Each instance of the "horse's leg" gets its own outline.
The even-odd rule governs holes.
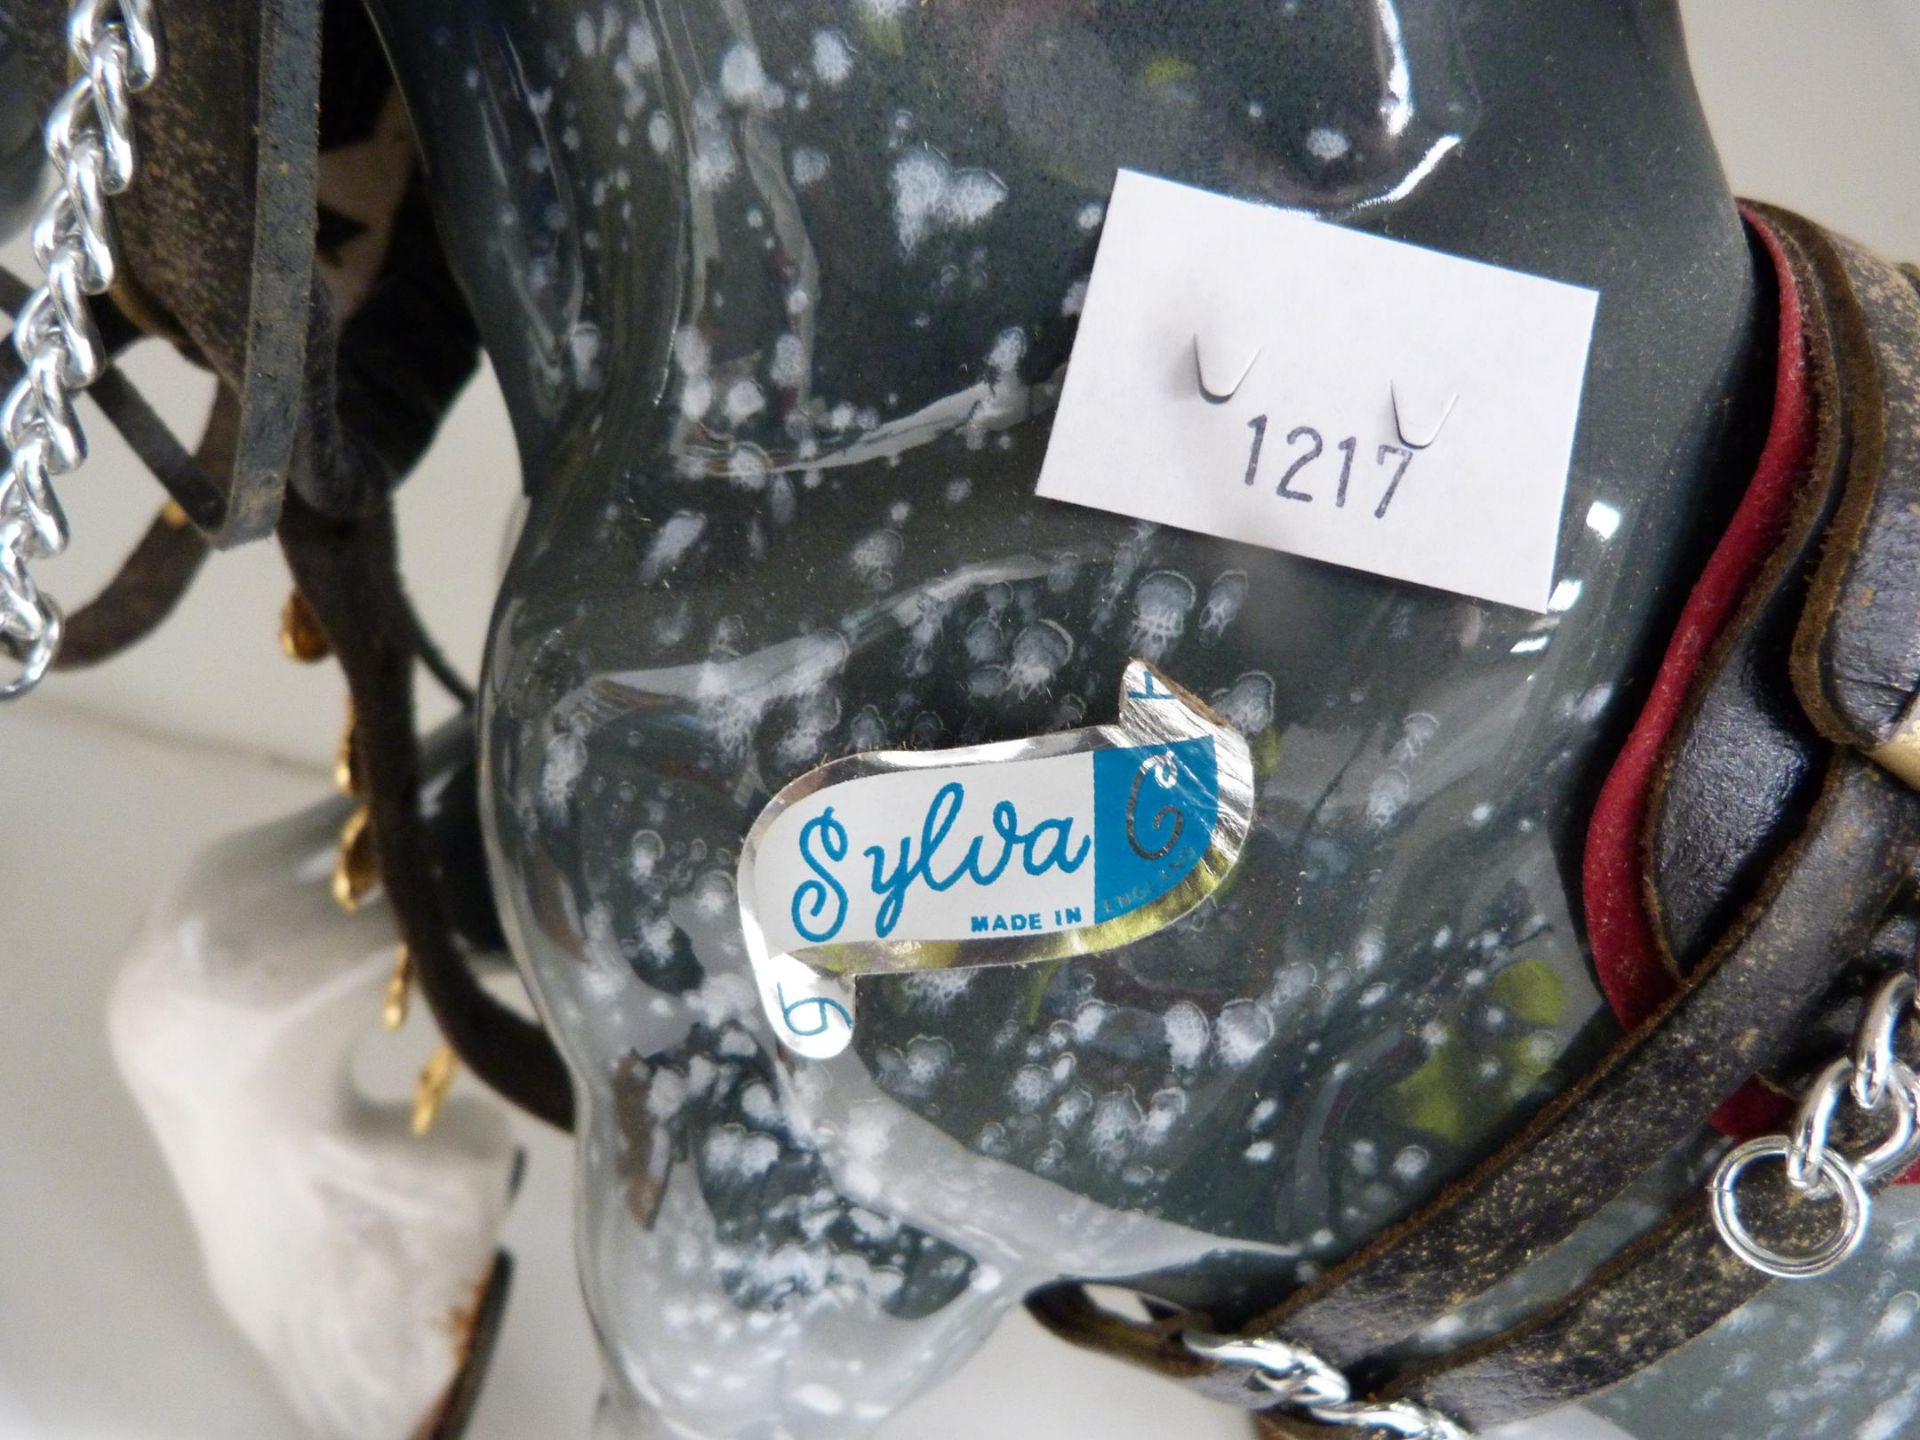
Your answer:
[[[313,1434],[344,1440],[401,1440],[439,1413],[465,1363],[494,1268],[517,1159],[504,1111],[495,1101],[461,1097],[446,1103],[428,1135],[413,1135],[407,1105],[370,1101],[352,1081],[357,1046],[378,1025],[395,946],[391,918],[375,898],[348,915],[330,897],[331,856],[348,807],[331,802],[209,848],[155,910],[117,980],[109,1010],[114,1053],[160,1144],[199,1240],[213,1289],[225,1311],[265,1360]]]

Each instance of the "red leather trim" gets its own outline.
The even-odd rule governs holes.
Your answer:
[[[1680,712],[1694,672],[1784,533],[1795,485],[1814,442],[1814,425],[1806,374],[1802,311],[1795,281],[1780,243],[1759,216],[1743,208],[1742,215],[1773,263],[1779,295],[1778,359],[1773,412],[1765,446],[1745,495],[1684,606],[1646,702],[1600,793],[1590,824],[1583,862],[1583,887],[1589,940],[1600,985],[1622,1025],[1630,1030],[1645,1021],[1677,987],[1661,959],[1641,889],[1648,792],[1661,749]],[[1737,1138],[1760,1132],[1779,1119],[1781,1100],[1756,1081],[1729,1099],[1713,1117],[1717,1127]]]

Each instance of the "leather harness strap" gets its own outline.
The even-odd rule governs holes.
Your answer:
[[[1808,771],[1820,746],[1794,700],[1784,660],[1752,669],[1754,685],[1729,687],[1723,681],[1733,640],[1748,644],[1774,622],[1755,620],[1756,593],[1804,590],[1805,575],[1784,576],[1795,560],[1803,571],[1837,495],[1844,426],[1816,424],[1816,415],[1837,412],[1839,391],[1827,307],[1797,246],[1748,211],[1755,249],[1771,262],[1777,342],[1768,436],[1752,478],[1684,605],[1641,708],[1606,777],[1589,820],[1581,876],[1587,938],[1597,979],[1623,1029],[1635,1029],[1678,989],[1691,968],[1745,899],[1727,873],[1726,853],[1745,863],[1759,851],[1755,836],[1772,839],[1790,802],[1777,778],[1769,794],[1719,772],[1759,764],[1771,778],[1782,769],[1778,746],[1806,754]],[[1658,846],[1663,820],[1677,812],[1685,817],[1677,853],[1658,850],[1649,887],[1648,845]],[[1799,614],[1797,598],[1781,595],[1789,610],[1775,646],[1783,657]],[[1675,746],[1684,734],[1714,748],[1698,757]],[[1697,793],[1714,802],[1706,814],[1685,814]],[[1699,845],[1700,823],[1721,832]],[[1677,806],[1664,806],[1669,791],[1683,797]],[[1774,716],[1789,733],[1775,737]]]
[[[155,631],[183,597],[210,553],[208,540],[176,503],[168,503],[107,586],[95,598],[68,617],[66,635],[54,668],[64,670],[99,664],[115,656]],[[239,407],[231,392],[218,386],[201,440],[189,463],[197,474],[225,476],[230,470],[237,441]]]
[[[1507,1146],[1425,1208],[1243,1331],[1302,1344],[1337,1366],[1378,1381],[1385,1351],[1540,1258],[1700,1127],[1747,1079],[1779,1065],[1909,885],[1920,842],[1920,797],[1900,781],[1898,764],[1873,765],[1904,725],[1920,664],[1920,570],[1908,562],[1898,585],[1880,591],[1874,578],[1920,552],[1920,435],[1920,302],[1900,272],[1790,216],[1769,209],[1755,216],[1790,264],[1804,303],[1809,382],[1820,432],[1779,545],[1691,681],[1694,690],[1662,753],[1646,855],[1660,942],[1704,951],[1684,985]],[[1471,1426],[1495,1424],[1573,1402],[1645,1368],[1752,1297],[1767,1281],[1728,1252],[1698,1196],[1555,1306],[1507,1331],[1384,1380],[1379,1398],[1410,1398]],[[1081,1292],[1055,1289],[1033,1297],[1034,1313],[1054,1331],[1255,1408],[1272,1400],[1185,1350],[1181,1332],[1211,1328],[1203,1315],[1169,1315],[1145,1326],[1104,1311]],[[1716,742],[1740,731],[1744,708],[1759,780],[1776,782],[1775,826],[1706,837],[1726,852],[1663,885],[1660,862],[1676,855],[1675,808],[1705,796]],[[1817,1205],[1788,1203],[1783,1193],[1751,1202],[1774,1237],[1817,1236],[1828,1219]],[[1270,1410],[1260,1421],[1271,1434],[1329,1434],[1331,1428]],[[1783,638],[1799,624],[1790,678]],[[1806,578],[1817,562],[1819,581],[1804,602]]]
[[[1814,723],[1834,743],[1873,752],[1895,740],[1920,683],[1920,434],[1920,300],[1910,274],[1803,220],[1775,212],[1778,223],[1801,241],[1827,290],[1838,295],[1847,320],[1838,330],[1841,365],[1851,390],[1852,450],[1845,493],[1803,613],[1793,652],[1794,675],[1801,702]]]
[[[1558,1243],[1706,1123],[1720,1102],[1784,1055],[1838,973],[1863,950],[1902,882],[1920,833],[1920,798],[1866,762],[1839,759],[1806,828],[1774,867],[1761,899],[1700,967],[1693,983],[1611,1051],[1588,1077],[1549,1106],[1498,1154],[1416,1216],[1258,1322],[1258,1330],[1287,1335],[1344,1369],[1409,1336],[1520,1270]],[[1874,791],[1889,797],[1883,813],[1854,813]]]
[[[1524,1419],[1598,1394],[1674,1352],[1766,1288],[1769,1278],[1738,1260],[1720,1239],[1703,1194],[1695,1197],[1595,1274],[1579,1291],[1524,1324],[1404,1373],[1383,1389],[1382,1399],[1410,1399],[1477,1429]],[[1829,1234],[1830,1218],[1822,1206],[1796,1202],[1778,1172],[1743,1189],[1742,1208],[1773,1238],[1791,1248],[1812,1249]],[[1300,1440],[1326,1440],[1343,1433],[1299,1417],[1269,1411],[1256,1417],[1261,1434]]]
[[[1386,1387],[1390,1396],[1409,1395],[1475,1427],[1496,1424],[1574,1402],[1626,1379],[1713,1325],[1764,1287],[1768,1277],[1742,1263],[1721,1241],[1701,1196],[1546,1314],[1457,1355],[1448,1356]],[[1836,759],[1812,821],[1763,922],[1772,945],[1837,951],[1828,933],[1852,937],[1856,954],[1866,948],[1874,917],[1903,882],[1920,838],[1920,797],[1871,762],[1844,753]],[[1788,1248],[1812,1249],[1833,1222],[1829,1206],[1786,1201],[1783,1186],[1770,1192],[1758,1182],[1742,1187],[1742,1208],[1760,1217],[1762,1194],[1771,1194],[1774,1213],[1758,1220],[1772,1241],[1789,1236]]]
[[[494,998],[475,976],[453,940],[421,816],[419,748],[414,726],[412,672],[416,656],[416,630],[397,575],[395,525],[390,509],[349,520],[323,515],[308,504],[297,486],[289,488],[277,527],[281,545],[301,594],[313,611],[343,669],[355,709],[354,748],[368,784],[382,880],[421,991],[444,1037],[475,1076],[531,1113],[563,1129],[571,1127],[574,1109],[570,1082],[551,1040],[540,1027]]]
[[[1810,594],[1794,649],[1795,679],[1808,712],[1829,739],[1857,746],[1912,786],[1920,787],[1920,572],[1913,559],[1920,537],[1920,358],[1905,340],[1920,323],[1920,274],[1911,265],[1895,269],[1848,241],[1827,236],[1807,221],[1780,212],[1777,222],[1801,235],[1825,276],[1862,296],[1864,323],[1856,339],[1856,368],[1869,378],[1886,423],[1857,448],[1845,506],[1834,528],[1834,540]]]
[[[1566,1404],[1615,1384],[1706,1329],[1764,1287],[1766,1277],[1740,1263],[1721,1243],[1702,1204],[1694,1201],[1547,1314],[1383,1386],[1380,1398],[1413,1398],[1471,1426],[1495,1424]],[[1920,798],[1870,762],[1843,754],[1835,759],[1810,823],[1782,868],[1785,877],[1742,943],[1749,954],[1767,959],[1839,953],[1830,934],[1852,940],[1852,954],[1865,949],[1877,919],[1907,876],[1907,862],[1920,842]],[[1479,1291],[1467,1291],[1436,1313],[1425,1307],[1455,1284],[1455,1261],[1432,1217],[1411,1221],[1386,1267],[1367,1267],[1361,1301],[1344,1312],[1329,1303],[1342,1293],[1321,1294],[1309,1329],[1284,1313],[1255,1322],[1248,1334],[1281,1333],[1350,1369]],[[1219,1398],[1257,1406],[1271,1398],[1223,1384],[1214,1367],[1185,1351],[1181,1331],[1211,1328],[1206,1317],[1187,1313],[1142,1326],[1098,1307],[1085,1295],[1068,1287],[1034,1296],[1034,1314],[1064,1338],[1138,1362]],[[1644,1143],[1645,1153],[1628,1156],[1620,1176],[1602,1178],[1572,1150],[1558,1175],[1615,1192],[1667,1151],[1628,1122],[1627,1150]],[[1758,1222],[1790,1244],[1827,1221],[1816,1205],[1767,1216],[1754,1201]],[[1492,1254],[1497,1239],[1477,1239],[1475,1262],[1509,1275],[1540,1255],[1520,1237]],[[1589,1105],[1570,1104],[1555,1135],[1596,1138]],[[1723,1056],[1680,1048],[1672,1063],[1721,1069]],[[1421,1301],[1417,1314],[1393,1305],[1391,1287],[1398,1280]],[[1497,1159],[1538,1153],[1525,1134]],[[1508,1215],[1519,1237],[1535,1232],[1528,1213]],[[1470,1177],[1455,1193],[1485,1196]],[[1291,1418],[1284,1433],[1315,1433]],[[1666,1077],[1679,1086],[1689,1082],[1683,1070]],[[1595,1206],[1580,1196],[1582,1214]]]

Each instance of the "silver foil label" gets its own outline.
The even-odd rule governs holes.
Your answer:
[[[1126,667],[1117,723],[1029,739],[933,752],[878,751],[845,757],[808,772],[778,792],[755,822],[743,846],[737,882],[742,924],[762,1003],[780,1041],[803,1057],[825,1059],[842,1052],[853,1038],[856,976],[1035,962],[1109,950],[1159,930],[1197,905],[1221,884],[1241,854],[1252,814],[1252,773],[1247,740],[1211,709],[1144,661]]]

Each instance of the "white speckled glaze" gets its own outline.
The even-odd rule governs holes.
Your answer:
[[[451,250],[514,414],[532,502],[490,636],[481,728],[490,853],[514,951],[572,1069],[580,1102],[581,1274],[608,1361],[601,1434],[771,1440],[856,1437],[956,1364],[1027,1287],[1060,1274],[1131,1279],[1229,1319],[1313,1275],[1456,1175],[1584,1066],[1611,1033],[1574,915],[1579,826],[1663,615],[1741,474],[1755,313],[1749,255],[1689,89],[1675,18],[1666,4],[1120,4],[1113,0],[634,0],[574,6],[444,1],[374,7],[404,77]],[[1123,164],[1598,289],[1602,298],[1549,615],[1535,616],[1045,501],[1031,494],[1113,176]],[[871,980],[852,1049],[829,1062],[794,1063],[772,1044],[747,973],[732,886],[742,838],[770,794],[825,759],[883,745],[935,749],[1105,722],[1129,658],[1151,659],[1244,731],[1255,755],[1256,815],[1237,877],[1181,922],[1113,955],[1037,967]]]

